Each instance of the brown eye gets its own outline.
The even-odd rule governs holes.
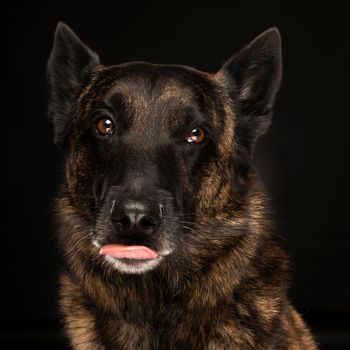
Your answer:
[[[198,127],[194,127],[190,132],[188,132],[185,138],[188,143],[193,143],[197,144],[202,143],[205,139],[206,135],[204,130]]]
[[[114,128],[115,130],[114,124],[111,118],[107,117],[105,117],[101,119],[96,123],[96,131],[99,135],[106,136],[112,135],[114,132]]]

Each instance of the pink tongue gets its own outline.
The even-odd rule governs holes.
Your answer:
[[[158,254],[152,250],[144,246],[133,246],[113,245],[106,245],[101,248],[99,255],[107,255],[112,257],[121,259],[125,258],[130,259],[154,259],[158,257]]]

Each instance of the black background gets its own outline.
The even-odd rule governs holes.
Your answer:
[[[0,341],[1,349],[65,349],[56,310],[57,273],[59,266],[53,236],[52,203],[61,175],[60,155],[52,144],[53,131],[46,118],[46,93],[45,66],[52,44],[53,34],[58,20],[63,20],[100,55],[103,64],[115,64],[133,60],[191,65],[203,70],[216,71],[227,58],[261,32],[274,25],[281,30],[283,45],[284,79],[277,101],[272,127],[259,142],[255,160],[274,204],[281,243],[291,255],[294,268],[290,298],[319,337],[323,349],[350,349],[350,317],[349,247],[350,239],[350,175],[349,156],[350,144],[349,85],[350,45],[349,12],[344,1],[277,1],[142,1],[118,1],[75,4],[71,2],[28,2],[24,5],[2,2],[1,9],[2,62],[1,69],[1,196],[1,288]]]

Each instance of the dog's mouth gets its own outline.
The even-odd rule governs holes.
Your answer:
[[[121,244],[107,244],[100,246],[97,241],[93,241],[94,245],[99,248],[100,248],[99,253],[113,267],[123,273],[134,273],[139,274],[156,268],[165,256],[171,253],[171,250],[164,250],[164,254],[158,253],[156,250],[144,245],[136,244],[125,245]]]
[[[126,260],[130,261],[139,260],[151,260],[159,258],[159,255],[153,250],[148,247],[139,245],[125,245],[111,244],[102,246],[99,253],[100,255],[109,256],[113,258]]]

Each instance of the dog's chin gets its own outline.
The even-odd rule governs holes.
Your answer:
[[[160,263],[164,258],[161,256],[155,259],[120,259],[116,258],[107,255],[103,257],[114,269],[122,273],[129,274],[141,274],[156,269]]]

